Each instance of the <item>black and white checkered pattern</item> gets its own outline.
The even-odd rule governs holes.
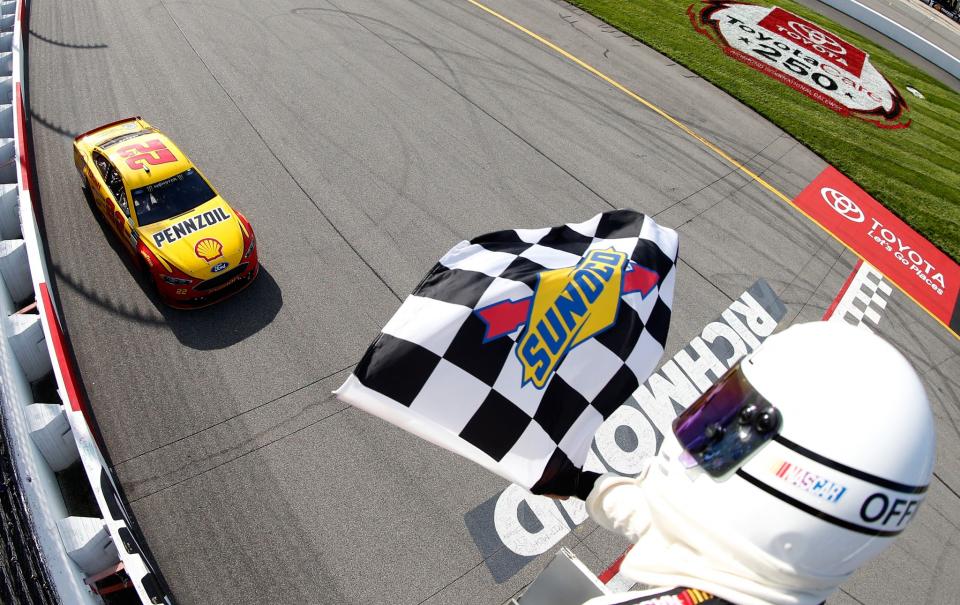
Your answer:
[[[677,233],[634,211],[620,210],[596,215],[586,222],[542,229],[517,229],[492,233],[456,245],[437,264],[384,327],[351,376],[337,392],[341,399],[386,419],[422,437],[454,451],[529,489],[562,465],[582,467],[596,429],[653,372],[663,352],[671,314],[678,243]],[[541,271],[577,266],[589,251],[612,249],[626,253],[632,261],[657,273],[657,284],[644,296],[642,292],[621,294],[614,324],[567,351],[543,388],[522,384],[523,368],[514,348],[524,329],[522,325],[509,335],[484,342],[486,323],[474,311],[502,301],[533,300]]]
[[[892,294],[892,287],[887,283],[882,274],[870,265],[865,262],[860,265],[854,278],[835,309],[832,318],[841,319],[853,325],[872,331],[879,327],[881,317],[887,305],[887,301]]]

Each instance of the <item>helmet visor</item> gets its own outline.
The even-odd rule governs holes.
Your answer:
[[[714,478],[722,478],[737,470],[749,457],[767,443],[780,431],[782,420],[779,411],[754,389],[742,372],[739,362],[694,403],[675,419],[672,425],[674,434],[690,459],[691,465],[699,466]]]

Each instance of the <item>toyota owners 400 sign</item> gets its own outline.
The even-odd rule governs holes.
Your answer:
[[[898,91],[872,64],[868,54],[818,25],[777,7],[768,7],[722,0],[705,0],[688,8],[688,14],[695,28],[723,48],[727,55],[778,80],[844,116],[855,116],[885,128],[903,128],[910,124],[905,101]]]

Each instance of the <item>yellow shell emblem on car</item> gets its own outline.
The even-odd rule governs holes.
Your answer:
[[[210,237],[199,240],[195,246],[195,254],[200,258],[208,262],[210,262],[218,258],[222,257],[223,245],[216,239]]]

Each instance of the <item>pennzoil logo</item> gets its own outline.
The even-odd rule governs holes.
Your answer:
[[[217,207],[212,210],[200,213],[180,221],[154,233],[152,237],[157,248],[161,248],[165,244],[172,244],[178,240],[190,234],[230,219],[232,215],[226,213],[222,207]]]
[[[590,251],[577,265],[541,272],[533,296],[519,300],[506,300],[474,311],[486,324],[484,343],[510,334],[526,324],[514,350],[523,368],[521,387],[530,383],[541,390],[571,349],[604,331],[615,323],[621,295],[638,292],[645,298],[658,283],[658,273],[629,260],[628,254],[611,249]]]

